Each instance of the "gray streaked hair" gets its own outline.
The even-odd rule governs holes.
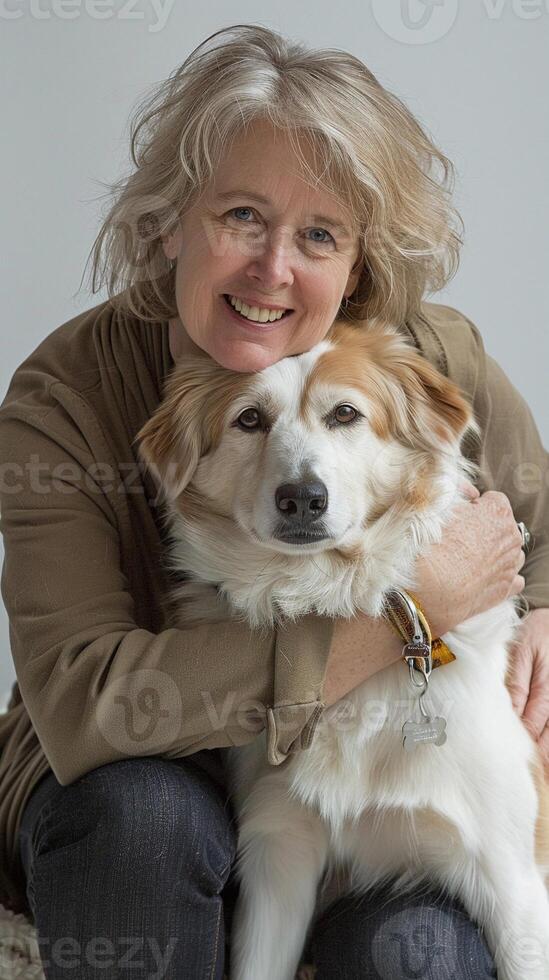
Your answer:
[[[359,232],[361,276],[342,315],[353,321],[366,319],[399,324],[417,311],[425,293],[440,290],[457,271],[463,224],[450,200],[455,178],[453,164],[435,145],[401,99],[386,90],[358,57],[339,49],[311,49],[264,26],[245,24],[220,29],[205,40],[137,106],[130,126],[133,173],[110,186],[112,201],[91,251],[93,294],[105,284],[111,299],[144,320],[155,321],[177,316],[174,270],[164,253],[161,240],[203,193],[232,140],[258,119],[267,119],[287,133],[310,182],[334,194],[351,213]],[[299,139],[313,149],[314,173],[301,155]]]

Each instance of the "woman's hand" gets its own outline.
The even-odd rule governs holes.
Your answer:
[[[533,738],[538,743],[545,765],[549,768],[549,727],[546,727],[549,720],[549,608],[530,610],[519,625],[515,640],[510,650],[507,684],[515,709]]]
[[[510,502],[506,495],[498,491],[489,491],[480,495],[473,485],[465,481],[463,486],[470,498],[455,507],[452,519],[443,531],[442,540],[419,559],[416,566],[417,574],[415,590],[431,625],[434,638],[440,636],[475,615],[495,606],[511,596],[517,595],[524,589],[525,579],[518,574],[525,561],[525,555],[522,549],[522,537],[515,520]]]

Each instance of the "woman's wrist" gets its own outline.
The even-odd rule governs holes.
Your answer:
[[[383,617],[371,617],[361,613],[350,619],[339,618],[335,620],[331,646],[323,685],[322,700],[327,707],[339,700],[378,671],[389,666],[401,658],[403,643],[391,626]]]
[[[440,637],[452,629],[455,624],[451,615],[451,604],[446,593],[442,589],[432,562],[422,557],[416,561],[416,575],[413,593],[418,599],[429,623],[433,639]]]

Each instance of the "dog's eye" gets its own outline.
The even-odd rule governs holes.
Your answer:
[[[247,430],[253,430],[261,427],[261,416],[257,409],[249,408],[241,412],[236,421],[237,425],[241,428]]]
[[[344,404],[337,407],[334,411],[334,419],[340,423],[347,423],[352,421],[357,418],[358,414],[357,410],[348,404]]]

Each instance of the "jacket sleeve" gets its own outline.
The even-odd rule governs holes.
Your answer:
[[[549,456],[543,445],[533,416],[526,402],[493,357],[486,353],[478,329],[469,321],[474,333],[477,346],[479,368],[475,400],[477,416],[484,420],[481,464],[483,480],[480,490],[500,490],[508,496],[517,522],[523,521],[535,538],[534,548],[527,557],[522,573],[525,578],[524,594],[530,608],[549,607]]]
[[[2,576],[2,596],[8,613],[11,647],[20,693],[48,762],[60,784],[67,785],[90,770],[124,757],[155,755],[179,758],[205,748],[245,744],[266,727],[269,762],[279,764],[292,752],[307,747],[324,704],[319,700],[333,626],[329,620],[310,615],[275,631],[253,631],[241,622],[230,621],[182,630],[171,628],[156,634],[136,626],[133,599],[121,566],[119,530],[110,502],[92,476],[95,459],[76,423],[60,431],[48,423],[48,413],[38,419],[3,410],[0,416],[0,505],[5,554]]]

